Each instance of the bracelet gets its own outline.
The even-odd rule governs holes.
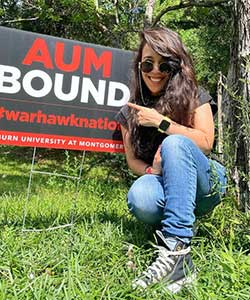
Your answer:
[[[152,167],[150,165],[146,167],[145,170],[145,174],[152,174]]]
[[[146,171],[148,167],[150,167],[149,163],[148,165],[146,165],[144,169],[144,172],[146,175]]]

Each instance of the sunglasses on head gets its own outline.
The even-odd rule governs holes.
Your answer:
[[[151,72],[153,70],[154,66],[154,64],[152,62],[148,61],[142,61],[144,62],[139,62],[139,68],[140,68],[142,72],[147,73]],[[159,72],[160,71],[162,73],[171,73],[172,71],[172,69],[168,63],[169,62],[163,62],[158,65]]]

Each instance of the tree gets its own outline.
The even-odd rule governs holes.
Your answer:
[[[227,78],[227,92],[224,98],[223,104],[224,118],[224,122],[231,132],[231,138],[233,147],[234,159],[234,167],[232,171],[232,175],[237,187],[237,197],[241,207],[247,211],[250,211],[250,119],[249,121],[250,115],[250,4],[249,0],[234,0],[233,15],[233,27],[234,31],[232,36],[231,51],[230,65]]]
[[[154,7],[156,0],[148,0],[146,6],[145,16],[144,23],[144,27],[145,27],[152,24],[153,18],[153,13]]]

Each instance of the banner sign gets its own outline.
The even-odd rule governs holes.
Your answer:
[[[24,146],[70,149],[109,152],[124,152],[121,135],[120,126],[115,119],[115,115],[128,100],[130,96],[128,85],[132,58],[132,52],[86,43],[38,34],[4,27],[0,27],[0,38],[1,42],[0,53],[0,144]]]

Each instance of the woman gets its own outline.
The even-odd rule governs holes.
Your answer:
[[[206,157],[211,151],[214,141],[214,126],[210,95],[202,89],[198,87],[191,59],[178,35],[169,29],[161,28],[146,29],[141,35],[141,42],[134,63],[134,77],[130,103],[122,108],[117,117],[121,125],[126,157],[129,168],[137,175],[142,175],[133,184],[128,193],[128,206],[131,212],[140,220],[146,223],[155,225],[161,229],[155,232],[159,241],[157,258],[138,279],[134,281],[133,286],[145,288],[149,285],[162,281],[167,282],[167,288],[175,293],[184,284],[193,280],[194,270],[190,254],[190,245],[193,234],[193,225],[196,217],[211,211],[220,201],[221,196],[225,190],[226,179],[224,167],[219,163]]]

